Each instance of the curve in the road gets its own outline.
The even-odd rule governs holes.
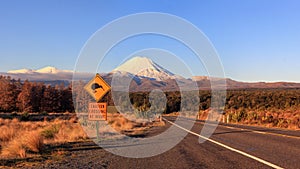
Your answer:
[[[211,139],[203,136],[201,135],[186,129],[168,120],[164,118],[163,118],[164,120],[173,125],[189,133],[199,137],[203,139],[213,143],[230,150],[234,152],[238,153],[252,159],[264,164],[273,168],[281,169],[284,167],[281,167],[275,164],[269,162],[260,158],[247,153],[242,151],[226,145],[224,144]]]

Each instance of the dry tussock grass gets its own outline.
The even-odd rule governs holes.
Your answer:
[[[0,157],[25,157],[29,155],[33,155],[42,152],[44,147],[44,144],[53,143],[69,142],[83,140],[88,138],[87,136],[75,118],[68,120],[62,120],[56,119],[51,122],[47,121],[31,122],[21,122],[17,119],[0,119]]]
[[[131,136],[144,135],[148,129],[154,126],[164,126],[165,124],[164,122],[160,122],[159,119],[158,119],[154,121],[150,121],[143,119],[128,119],[123,116],[119,114],[115,114],[108,116],[108,124],[110,124],[110,126],[118,132]],[[112,132],[110,131],[103,131],[100,133],[109,134]],[[104,128],[100,129],[103,130],[103,129]]]
[[[47,121],[47,120],[35,122],[24,122],[17,119],[0,119],[0,158],[7,157],[25,157],[37,155],[42,152],[45,144],[62,143],[70,142],[88,139],[87,135],[79,123],[76,117],[69,120],[54,119],[53,121]],[[142,134],[149,126],[164,125],[160,123],[153,123],[142,121],[132,121],[127,119],[121,115],[117,114],[113,114],[108,116],[108,124],[117,131],[122,131],[128,132],[132,135],[138,134]],[[112,131],[102,131],[108,134]]]
[[[8,122],[6,121],[10,119],[6,119],[0,118],[0,126],[4,125]]]
[[[11,123],[15,123],[13,124],[19,123],[19,119],[15,118],[14,117],[11,121]]]
[[[74,123],[72,119],[68,122],[64,122],[60,123],[60,126],[56,135],[55,136],[54,141],[57,142],[70,142],[78,140],[83,140],[88,138],[88,137],[81,127],[80,125],[73,125]]]
[[[41,151],[44,145],[42,135],[41,137],[40,133],[33,131],[29,132],[20,133],[22,132],[20,132],[14,137],[10,140],[3,143],[2,144],[2,154],[0,155],[7,157],[19,157],[23,158],[27,156],[27,152],[32,152],[37,153]]]
[[[132,130],[132,129],[144,127],[149,126],[150,122],[144,121],[146,120],[138,119],[130,120],[119,114],[114,114],[116,115],[112,115],[109,119],[108,117],[108,124],[112,125],[110,126],[112,127],[118,131],[127,130]]]
[[[44,126],[40,125],[36,122],[35,123],[29,122],[24,122],[23,121],[22,126],[24,129],[25,130],[29,131],[38,130],[36,129],[40,128]]]
[[[135,127],[135,123],[121,116],[117,116],[119,117],[115,117],[109,120],[109,122],[114,129],[119,130],[126,130],[131,129]]]
[[[19,157],[23,158],[26,157],[26,150],[24,146],[22,145],[24,144],[20,144],[20,140],[17,138],[16,138],[12,140],[5,144],[7,145],[3,146],[2,150],[2,154],[0,155],[7,157]]]
[[[155,123],[153,123],[153,126],[162,127],[160,126],[165,126],[165,121],[159,121]]]
[[[36,152],[37,153],[41,151],[44,145],[43,140],[43,138],[39,132],[33,131],[28,132],[24,133],[24,136],[22,140],[21,141],[21,142],[25,148],[26,147],[29,150],[33,152]]]
[[[16,133],[16,132],[14,128],[15,127],[5,126],[1,126],[0,129],[0,139],[1,143],[6,142],[10,140],[12,140]]]
[[[4,119],[0,118],[0,126],[4,124]]]
[[[77,117],[73,117],[68,121],[71,123],[77,123],[78,121]]]

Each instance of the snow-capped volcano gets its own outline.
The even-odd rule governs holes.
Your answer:
[[[137,56],[137,57],[132,58],[121,65],[112,71],[113,73],[120,72],[127,72],[137,76],[143,77],[152,78],[156,80],[161,81],[168,79],[171,79],[180,78],[179,76],[175,75],[171,72],[165,69],[150,59],[146,57],[141,57]]]

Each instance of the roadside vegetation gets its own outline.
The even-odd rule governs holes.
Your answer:
[[[54,86],[46,85],[40,81],[39,83],[35,82],[24,81],[12,79],[10,77],[0,76],[0,112],[12,113],[13,112],[26,112],[30,113],[35,112],[43,113],[48,112],[54,112],[58,113],[63,112],[74,112],[74,108],[73,104],[71,86],[66,86],[62,84]]]
[[[260,125],[270,127],[274,127],[294,129],[300,129],[300,89],[247,89],[241,90],[228,90],[227,93],[225,105],[223,113],[224,117],[224,122],[245,124],[256,125]],[[199,91],[199,98],[200,102],[199,109],[199,115],[200,119],[205,120],[209,111],[211,110],[211,95],[210,91]],[[163,114],[168,114],[180,111],[181,97],[179,92],[166,92],[167,102],[166,108]],[[137,107],[145,107],[144,105],[150,106],[147,100],[148,98],[147,93],[131,93],[131,97]],[[187,107],[192,107],[193,100],[189,100]]]
[[[291,109],[281,110],[272,109],[266,110],[252,110],[246,109],[240,108],[242,109],[237,109],[225,110],[225,112],[221,118],[220,121],[226,123],[244,124],[251,125],[263,126],[268,127],[285,128],[289,129],[298,130],[300,129],[300,111],[292,108]],[[206,120],[208,116],[208,114],[210,110],[206,110],[204,111],[200,111],[198,116],[200,120]]]
[[[80,125],[76,121],[75,117],[67,120],[56,119],[52,121],[20,121],[16,118],[12,119],[4,119],[0,118],[0,142],[1,156],[2,158],[9,157],[28,157],[38,155],[45,150],[47,144],[53,144],[69,142],[80,141],[86,140],[88,138],[85,133],[82,129]]]
[[[277,88],[271,89],[248,89],[228,90],[224,109],[224,113],[228,122],[249,124],[296,129],[300,128],[300,88],[287,88],[283,89]],[[34,82],[15,80],[8,77],[0,76],[0,111],[9,114],[17,114],[14,112],[22,112],[22,121],[26,121],[28,113],[47,114],[51,112],[75,112],[74,107],[79,112],[88,112],[88,103],[94,101],[92,97],[83,89],[84,83],[80,81],[74,87],[61,85],[52,86]],[[120,93],[117,102],[125,112],[131,110],[133,104],[136,111],[134,113],[136,117],[143,118],[149,118],[156,113],[150,110],[151,103],[149,101],[149,92],[135,92],[129,94],[130,100],[127,100],[128,93]],[[181,105],[184,104],[186,108],[191,108],[184,111],[194,111],[195,105],[195,101],[188,98],[185,103],[181,103],[181,93],[178,91],[165,92],[166,98],[166,107],[159,113],[167,114],[180,111]],[[210,110],[211,102],[211,92],[208,90],[199,90],[199,97],[200,102],[199,107],[199,113],[200,115]],[[115,105],[109,92],[100,102],[107,102],[110,107]],[[157,97],[163,99],[157,103],[164,103],[164,97]],[[73,103],[72,94],[73,89],[73,98],[77,101]]]
[[[86,134],[86,129],[93,126],[93,131],[96,131],[94,121],[88,121],[87,116],[81,117],[78,119],[74,113],[71,117],[69,113],[63,114],[59,117],[48,120],[53,115],[44,115],[44,120],[38,121],[31,121],[35,118],[35,114],[28,114],[25,122],[17,118],[7,118],[10,116],[6,116],[6,119],[0,118],[0,158],[20,158],[41,156],[46,153],[52,152],[56,152],[60,145],[76,142],[82,142],[91,141],[89,137],[92,136]],[[111,112],[108,116],[107,124],[109,124],[111,128],[100,126],[99,130],[99,134],[104,136],[107,135],[112,136],[113,132],[111,130],[130,136],[137,137],[145,136],[148,129],[154,126],[164,125],[164,122],[156,121],[151,122],[141,119],[132,121],[117,113],[111,114]],[[53,149],[51,145],[56,145],[56,148]]]
[[[270,127],[276,127],[294,129],[300,129],[300,89],[258,89],[254,90],[244,90],[236,91],[236,90],[228,92],[227,101],[225,109],[225,115],[229,122],[237,123],[241,123],[255,125],[262,125]]]

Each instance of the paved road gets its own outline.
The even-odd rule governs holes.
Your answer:
[[[57,161],[34,166],[34,168],[144,168],[192,168],[273,168],[270,165],[287,168],[300,168],[300,135],[299,131],[277,130],[258,127],[253,127],[230,125],[219,125],[212,136],[210,137],[211,141],[207,141],[203,143],[199,144],[199,137],[190,133],[178,144],[168,151],[157,156],[142,159],[121,157],[105,151],[104,149],[87,148],[82,150],[74,150],[67,156]],[[199,134],[203,126],[203,122],[197,120],[191,131]],[[165,127],[155,128],[151,134],[154,135],[166,130],[172,124],[168,123]],[[171,117],[167,117],[171,122],[175,120]],[[240,151],[238,152],[228,149],[228,147]],[[259,160],[267,162],[271,164],[267,165]],[[217,144],[215,142],[225,145],[225,147]],[[95,147],[93,144],[85,146]],[[184,124],[190,121],[185,119]],[[248,155],[255,159],[249,157]]]
[[[212,140],[229,147],[240,151],[246,154],[245,158],[249,155],[262,160],[270,163],[276,166],[284,168],[300,168],[300,132],[298,131],[283,130],[249,126],[220,124],[216,129],[214,133],[210,138]],[[192,130],[192,131],[196,133],[200,133],[204,123],[201,121],[197,121]],[[248,165],[246,166],[241,165],[241,167],[245,167],[256,168],[255,165],[244,163]],[[232,158],[233,158],[240,154],[233,151],[233,155]],[[254,161],[258,161],[260,160],[251,159]],[[269,165],[265,165],[266,168]],[[217,146],[216,144],[213,146]],[[222,152],[223,150],[219,151]]]

